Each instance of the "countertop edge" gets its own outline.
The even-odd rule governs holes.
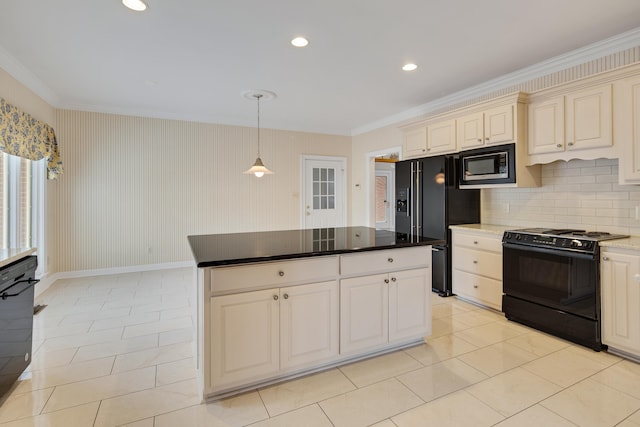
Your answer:
[[[255,257],[214,261],[208,261],[196,262],[196,268],[217,267],[221,267],[255,263],[268,262],[304,258],[330,256],[353,253],[365,252],[382,250],[408,248],[412,247],[445,244],[444,240],[433,239],[419,242],[411,242],[374,247],[369,247],[354,249],[343,249],[332,251],[288,254],[259,257]]]
[[[26,257],[36,252],[37,248],[12,248],[8,249],[0,250],[0,268]]]
[[[507,230],[513,229],[518,227],[504,225],[500,225],[477,223],[479,224],[468,224],[450,225],[449,228],[453,230],[457,229],[459,230],[474,231],[487,233],[492,234],[501,235]]]

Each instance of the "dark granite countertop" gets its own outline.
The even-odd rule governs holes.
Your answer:
[[[187,236],[197,267],[208,267],[319,256],[405,247],[443,244],[444,241],[427,237],[409,236],[391,231],[386,231],[365,227],[343,227],[333,228],[218,234]]]

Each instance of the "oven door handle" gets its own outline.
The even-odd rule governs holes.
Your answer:
[[[509,249],[522,250],[546,254],[554,254],[566,257],[576,258],[577,259],[594,260],[597,258],[596,254],[586,253],[574,251],[570,249],[561,249],[543,248],[534,246],[514,244],[510,243],[502,242],[503,249]]]
[[[0,291],[0,299],[5,300],[10,297],[14,297],[18,296],[41,281],[38,279],[28,278],[30,279],[16,281],[16,282]],[[20,291],[16,293],[10,294],[7,291],[17,285],[22,283],[28,283],[28,285]]]

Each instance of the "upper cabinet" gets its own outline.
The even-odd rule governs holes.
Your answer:
[[[532,98],[528,111],[528,133],[529,163],[547,163],[558,160],[569,160],[577,158],[592,159],[612,156],[610,148],[613,144],[612,95],[612,84],[607,84],[574,91],[566,94],[547,97]]]
[[[416,127],[408,129],[404,132],[403,141],[404,157],[409,158],[422,157],[456,152],[456,129],[455,120],[447,120],[427,125],[420,125]]]
[[[431,117],[402,127],[403,133],[403,152],[404,158],[424,157],[457,152],[489,145],[517,142],[524,139],[526,126],[526,93],[517,93]]]
[[[421,126],[405,130],[403,134],[403,147],[404,157],[407,158],[423,157],[427,155],[427,130],[426,126]]]
[[[487,110],[473,113],[462,117],[457,120],[457,145],[459,150],[463,150],[481,147],[486,145],[506,143],[515,141],[514,134],[514,106],[509,104]]]
[[[427,126],[427,155],[443,154],[448,153],[455,152],[456,148],[456,124],[455,120],[449,120],[432,124]]]
[[[640,184],[640,76],[634,76],[614,83],[614,135],[626,143],[618,144],[619,158],[619,178],[620,184]]]

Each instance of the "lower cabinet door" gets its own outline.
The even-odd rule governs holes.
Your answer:
[[[336,281],[319,283],[289,287],[280,289],[280,366],[283,371],[290,371],[324,361],[328,361],[338,356],[339,350],[339,304],[338,285]]]
[[[273,289],[211,298],[211,389],[217,390],[261,379],[278,372],[279,368],[279,289]]]
[[[390,273],[389,294],[389,342],[399,341],[431,335],[431,270],[427,268]]]
[[[354,353],[361,350],[382,345],[388,343],[388,288],[389,274],[379,274],[341,280],[340,289],[340,354]]]
[[[640,256],[633,254],[625,254],[603,251],[601,266],[601,284],[602,340],[604,344],[640,357]]]

